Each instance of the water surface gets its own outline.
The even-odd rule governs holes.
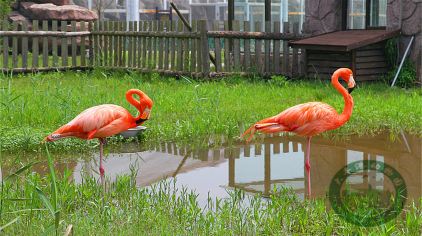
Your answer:
[[[166,143],[158,144],[152,148],[145,148],[141,144],[131,143],[122,145],[118,147],[108,147],[104,163],[106,176],[113,182],[118,175],[136,173],[137,185],[141,187],[149,186],[162,180],[176,177],[178,187],[184,186],[199,193],[199,200],[205,202],[208,196],[215,197],[228,197],[227,189],[238,188],[252,194],[257,193],[269,195],[274,188],[287,187],[292,188],[300,197],[304,197],[307,184],[304,166],[304,158],[305,138],[294,136],[272,136],[258,139],[250,144],[241,143],[234,145],[200,149],[192,149],[188,147],[180,147],[173,143]],[[327,195],[330,183],[337,172],[351,162],[362,160],[375,160],[388,164],[401,174],[407,187],[409,199],[419,199],[422,195],[422,139],[404,133],[393,141],[385,134],[368,137],[359,137],[353,136],[343,139],[329,139],[321,137],[313,137],[311,148],[311,184],[313,197],[322,197]],[[55,168],[60,171],[68,168],[72,173],[72,179],[79,184],[85,174],[98,178],[98,153],[81,155],[77,158],[65,158],[57,163]],[[388,191],[392,191],[392,184],[385,175],[370,170],[348,178],[348,183],[358,188],[368,188]],[[45,161],[33,167],[34,171],[44,174],[49,172]],[[7,165],[2,167],[5,175],[9,172]],[[58,154],[54,156],[61,160]]]

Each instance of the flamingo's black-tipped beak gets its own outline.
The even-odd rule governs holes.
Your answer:
[[[350,87],[352,88],[348,88],[348,93],[351,94],[354,89],[354,87]]]

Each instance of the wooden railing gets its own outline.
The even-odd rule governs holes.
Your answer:
[[[84,22],[66,22],[48,21],[39,22],[34,20],[30,26],[24,22],[10,24],[6,21],[2,21],[0,32],[0,67],[3,72],[18,72],[90,68],[95,67],[102,67],[112,69],[129,69],[147,72],[157,72],[165,74],[182,74],[196,76],[211,76],[233,74],[261,74],[269,75],[280,74],[292,76],[300,74],[299,65],[299,50],[288,48],[288,41],[302,37],[298,32],[299,24],[284,23],[285,32],[280,33],[280,22],[262,24],[258,22],[253,25],[256,32],[250,32],[252,25],[248,22],[233,22],[233,31],[228,31],[228,22],[216,22],[208,28],[205,21],[194,21],[191,26],[184,25],[182,21],[160,21],[118,22],[106,21],[90,23]]]

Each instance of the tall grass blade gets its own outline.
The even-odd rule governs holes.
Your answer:
[[[55,228],[56,236],[58,233],[58,229],[60,222],[60,212],[58,204],[58,197],[57,184],[57,180],[56,175],[54,169],[54,163],[48,149],[47,144],[46,147],[46,151],[48,160],[48,164],[50,172],[51,178],[51,185],[53,202],[52,206],[54,210],[53,213],[53,215],[55,219]]]
[[[44,205],[50,212],[53,215],[51,216],[55,216],[55,211],[50,201],[46,196],[42,190],[38,187],[35,187],[37,193],[40,199]]]
[[[19,215],[18,217],[17,217],[11,221],[0,227],[0,232],[1,232],[6,228],[16,222],[20,217]]]
[[[23,172],[30,168],[34,165],[40,162],[41,161],[35,161],[31,162],[15,171],[15,172],[5,177],[4,180],[7,181],[12,179],[18,176]]]

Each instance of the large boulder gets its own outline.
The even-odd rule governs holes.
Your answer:
[[[85,8],[75,5],[69,5],[57,6],[51,3],[45,4],[38,4],[31,2],[22,2],[20,7],[22,14],[23,14],[30,19],[35,20],[64,20],[71,21],[69,20],[88,21],[93,21],[99,19],[96,13]]]
[[[71,0],[33,0],[33,2],[38,3],[44,4],[45,3],[51,3],[58,6],[69,5],[73,4]]]

